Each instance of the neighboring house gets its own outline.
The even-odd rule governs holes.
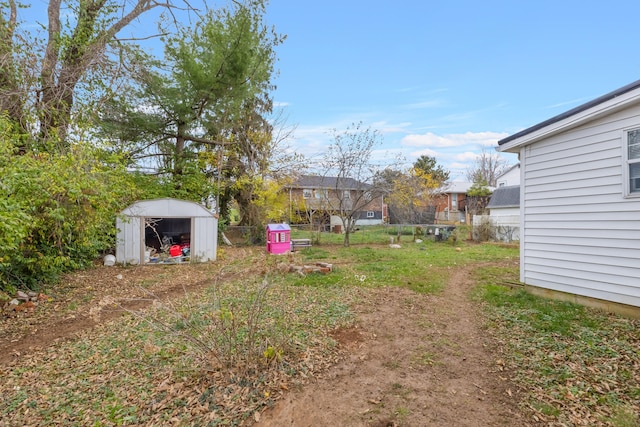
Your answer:
[[[520,235],[521,257],[520,279],[532,291],[559,298],[564,298],[612,310],[640,314],[640,199],[640,80],[499,141],[499,151],[518,153],[522,169],[521,196],[521,231]]]
[[[466,216],[466,193],[473,184],[468,182],[459,182],[455,181],[447,184],[434,199],[434,204],[436,207],[436,220],[441,221],[465,222]]]
[[[518,163],[508,169],[503,173],[496,179],[496,184],[497,188],[505,186],[511,186],[520,184],[520,174],[521,176],[520,164]]]
[[[302,175],[287,187],[290,205],[290,219],[295,222],[294,218],[298,218],[301,222],[312,223],[327,230],[340,230],[342,223],[340,217],[335,215],[335,208],[341,204],[346,211],[352,208],[352,202],[358,210],[354,216],[357,225],[375,225],[384,223],[387,215],[386,208],[382,195],[374,195],[369,186],[350,178],[342,178],[307,175]],[[366,204],[362,203],[363,197]]]
[[[500,240],[510,241],[519,240],[520,216],[520,185],[511,185],[499,187],[495,189],[487,206],[489,213],[488,217],[495,229],[496,237]],[[474,217],[474,225],[476,221]]]

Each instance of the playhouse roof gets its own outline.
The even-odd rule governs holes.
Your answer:
[[[266,228],[269,231],[290,231],[291,229],[289,225],[284,223],[280,223],[276,224],[268,224]]]

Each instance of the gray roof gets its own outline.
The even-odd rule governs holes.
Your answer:
[[[342,178],[326,176],[305,175],[301,175],[288,187],[295,188],[312,188],[343,189],[354,189],[363,190],[369,187],[369,185],[360,182],[352,178]]]
[[[500,146],[508,142],[534,132],[552,124],[560,121],[591,108],[595,106],[617,97],[640,87],[640,79],[634,82],[606,94],[586,103],[546,120],[524,130],[509,136],[497,142]]]
[[[488,209],[495,208],[520,207],[520,185],[515,185],[513,186],[505,186],[496,188],[492,195],[490,200],[487,206]]]

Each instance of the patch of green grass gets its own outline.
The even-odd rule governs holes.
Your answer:
[[[403,420],[407,418],[411,413],[410,409],[409,409],[405,407],[397,407],[394,411],[399,420]]]
[[[412,358],[415,363],[422,366],[431,366],[435,364],[437,357],[435,353],[424,350],[421,350]]]
[[[387,361],[382,364],[382,366],[388,369],[394,370],[400,368],[401,365],[400,364],[397,360],[393,360],[391,361]]]
[[[635,408],[628,405],[622,405],[614,408],[613,413],[610,417],[606,417],[602,420],[614,427],[636,427],[640,425],[640,415],[638,412],[637,407]]]
[[[497,285],[505,277],[514,277],[517,269],[512,272],[503,269],[483,268],[477,271],[479,286],[475,295],[485,302],[488,326],[504,344],[504,356],[510,369],[514,372],[514,380],[524,389],[528,391],[523,404],[533,409],[539,418],[551,424],[572,424],[571,418],[576,417],[591,425],[598,424],[607,418],[605,425],[624,426],[628,417],[623,408],[638,407],[639,399],[640,377],[632,374],[640,364],[640,337],[637,332],[640,326],[640,321],[621,317],[605,313],[572,303],[542,298],[528,293],[523,290]]]

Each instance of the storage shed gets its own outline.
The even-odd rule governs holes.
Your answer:
[[[268,224],[266,228],[266,251],[273,254],[280,254],[288,252],[291,250],[291,241],[290,236],[291,230],[288,224]]]
[[[116,262],[124,264],[138,264],[150,262],[161,262],[167,260],[180,261],[184,259],[196,262],[212,261],[216,259],[218,220],[212,212],[197,203],[169,198],[139,201],[124,209],[116,219],[117,232],[116,251]],[[179,245],[185,256],[177,257],[166,249]],[[152,257],[150,252],[157,253],[159,257]]]

